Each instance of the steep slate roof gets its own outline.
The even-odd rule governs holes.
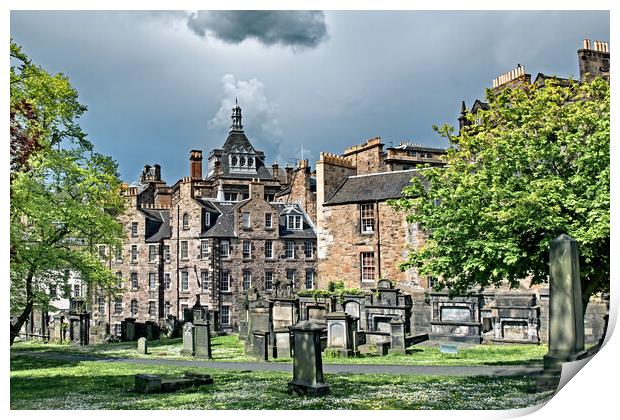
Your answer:
[[[389,172],[355,176],[348,177],[328,199],[324,205],[350,204],[351,203],[383,201],[390,199],[399,198],[403,196],[402,191],[404,187],[410,185],[412,177],[417,177],[426,185],[426,179],[421,174],[419,169]]]
[[[264,162],[265,157],[264,152],[255,150],[243,131],[239,130],[231,130],[222,148],[213,150],[212,154],[220,156],[221,178],[243,178],[252,179],[256,178],[261,179],[273,179],[271,172],[265,167]],[[256,173],[230,172],[229,158],[228,155],[235,150],[244,150],[255,154],[256,166]]]
[[[201,235],[201,237],[208,238],[228,238],[237,237],[234,227],[234,217],[236,210],[250,200],[246,200],[232,204],[225,204],[222,202],[212,201],[211,204],[223,213],[217,219],[214,225]],[[312,239],[317,237],[313,226],[306,215],[297,204],[292,205],[295,211],[303,215],[303,230],[288,230],[286,227],[286,214],[280,215],[286,208],[292,207],[284,203],[269,203],[278,213],[279,233],[280,237],[291,239]]]
[[[141,208],[137,209],[145,215],[145,242],[150,243],[157,242],[163,239],[167,239],[171,237],[170,214],[170,210],[165,210],[145,209]]]

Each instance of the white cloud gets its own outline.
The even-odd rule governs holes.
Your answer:
[[[270,159],[281,159],[280,149],[282,142],[282,130],[277,116],[278,112],[277,105],[268,99],[264,91],[264,84],[255,78],[246,81],[242,80],[237,80],[233,74],[227,74],[222,77],[222,91],[219,109],[209,122],[209,126],[213,128],[228,128],[231,124],[231,111],[237,101],[242,110],[242,121],[247,136],[254,147],[265,152],[268,165]]]

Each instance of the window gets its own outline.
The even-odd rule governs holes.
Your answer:
[[[209,212],[205,212],[204,215],[204,225],[205,227],[209,227],[211,225],[210,220],[210,214]]]
[[[116,245],[115,248],[115,260],[118,262],[122,262],[122,248],[120,245]]]
[[[138,290],[138,274],[137,272],[133,272],[131,273],[130,274],[130,286],[131,290]]]
[[[437,278],[433,277],[428,277],[428,287],[429,289],[433,289],[437,287],[438,283],[438,282]]]
[[[99,259],[101,260],[105,260],[106,258],[106,249],[105,245],[99,245],[98,249],[99,255]]]
[[[229,325],[230,321],[230,307],[228,306],[222,306],[220,312],[220,323],[223,325]]]
[[[171,288],[171,274],[169,273],[164,273],[164,281],[166,290],[170,290]]]
[[[137,316],[138,312],[138,304],[137,300],[133,299],[135,300],[131,300],[130,308],[131,312],[131,314],[133,317]]]
[[[312,241],[306,241],[304,244],[304,250],[305,258],[310,259],[313,257],[313,245]]]
[[[49,295],[51,299],[56,298],[57,294],[57,286],[53,284],[50,284],[49,287]]]
[[[131,225],[131,236],[133,237],[137,237],[138,235],[138,222],[132,222]]]
[[[301,230],[302,228],[302,216],[300,215],[288,215],[287,218],[287,229],[292,230]]]
[[[156,262],[157,256],[157,250],[156,245],[149,245],[149,262]]]
[[[132,263],[136,263],[138,260],[138,246],[136,245],[131,245],[131,261]]]
[[[150,301],[149,304],[149,309],[148,309],[150,318],[151,317],[157,317],[157,309],[156,302],[152,301]]]
[[[237,193],[226,193],[226,192],[224,193],[225,197],[225,201],[237,201]]]
[[[105,298],[102,296],[98,296],[97,299],[97,305],[99,314],[104,314],[105,312]]]
[[[73,287],[73,297],[77,298],[81,297],[81,293],[80,286],[79,284],[74,284]]]
[[[273,258],[273,241],[271,240],[266,240],[265,243],[265,258],[269,258],[269,259]]]
[[[265,227],[266,229],[270,229],[273,228],[272,217],[272,213],[265,213]]]
[[[207,258],[208,250],[208,241],[204,240],[202,241],[201,242],[201,259],[203,259]]]
[[[361,229],[361,233],[374,233],[374,209],[373,204],[363,204],[360,206],[360,210],[361,224],[360,222]]]
[[[265,290],[272,290],[273,286],[273,272],[267,271],[269,272],[265,272]]]
[[[223,258],[229,258],[230,254],[230,244],[229,240],[222,240],[220,244],[220,250],[222,259]]]
[[[290,282],[294,283],[295,279],[295,270],[293,269],[287,269],[286,271],[287,281]]]
[[[168,301],[166,301],[164,305],[164,316],[168,317],[171,313],[171,303]]]
[[[243,278],[242,287],[244,291],[250,289],[251,285],[251,272],[245,271],[243,273]]]
[[[117,314],[121,314],[122,312],[122,299],[119,298],[115,300],[114,305],[114,313]]]
[[[223,272],[221,273],[220,284],[220,290],[224,292],[228,292],[229,290],[229,272]]]
[[[366,252],[361,254],[361,281],[374,281],[375,277],[375,269],[374,252]]]
[[[164,256],[165,262],[169,263],[171,261],[170,246],[171,245],[164,245],[163,252],[164,250]]]
[[[242,215],[242,227],[245,228],[249,228],[251,227],[250,220],[250,213],[248,212],[243,212]]]
[[[121,323],[118,323],[118,322],[113,325],[113,329],[112,331],[114,336],[121,336],[122,326],[121,328]]]
[[[149,273],[149,290],[155,290],[157,285],[156,284],[156,273]]]
[[[189,290],[189,276],[187,271],[182,271],[181,274],[181,289],[182,291],[186,291]]]
[[[287,240],[286,243],[286,258],[288,259],[292,259],[295,257],[294,246],[294,241],[290,240]]]
[[[275,194],[265,194],[265,200],[268,202],[274,202],[275,200]]]
[[[122,273],[123,272],[119,271],[117,272],[116,273],[116,277],[117,285],[119,285],[119,287],[122,283]]]
[[[311,270],[306,270],[305,284],[305,288],[308,289],[313,289],[314,287],[314,270],[309,269]]]
[[[201,271],[200,276],[201,274],[201,287],[204,292],[208,291],[208,272],[206,271]]]
[[[180,251],[180,258],[183,259],[188,259],[188,242],[186,241],[181,241],[180,246],[181,244]]]
[[[189,229],[189,217],[188,213],[184,213],[182,217],[182,229],[187,230],[185,229]]]
[[[248,259],[251,258],[251,242],[248,240],[243,240],[243,244],[242,242],[243,248],[243,257],[244,259]]]

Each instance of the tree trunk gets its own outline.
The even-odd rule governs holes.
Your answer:
[[[10,347],[14,342],[15,338],[19,335],[19,331],[20,331],[23,325],[29,318],[33,308],[32,282],[34,270],[32,268],[27,275],[26,282],[26,305],[24,309],[18,319],[16,323],[10,325]]]

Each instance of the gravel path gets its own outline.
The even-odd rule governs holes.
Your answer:
[[[512,365],[494,366],[431,366],[409,365],[331,364],[323,363],[323,369],[325,373],[347,374],[439,375],[446,376],[535,376],[543,371],[540,367]],[[210,368],[240,371],[267,371],[292,373],[293,367],[291,363],[223,362],[200,360],[143,359],[107,357],[88,355],[63,354],[48,352],[37,353],[16,351],[11,354],[74,362],[87,361],[97,361],[115,363],[127,363],[166,366]]]

